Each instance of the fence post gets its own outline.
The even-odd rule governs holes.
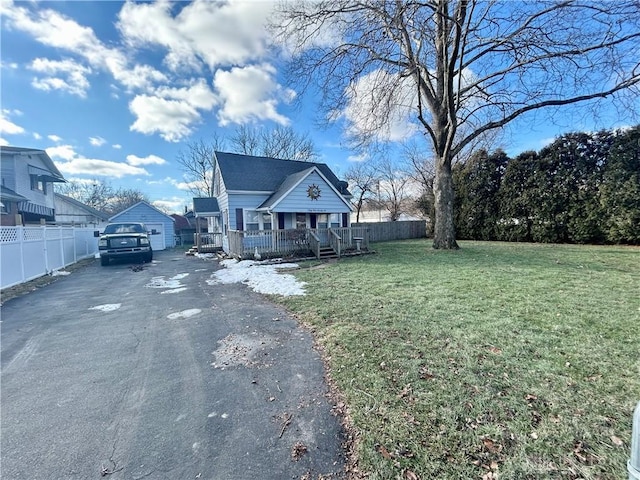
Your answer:
[[[629,459],[627,467],[629,474],[629,480],[640,480],[640,402],[638,402],[635,409],[633,417],[630,461]]]
[[[17,238],[19,242],[20,250],[20,254],[21,276],[21,283],[25,281],[26,277],[25,268],[24,245],[24,226],[17,226]]]

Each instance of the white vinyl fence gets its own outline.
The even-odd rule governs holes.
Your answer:
[[[34,279],[65,267],[87,257],[93,257],[98,252],[97,239],[93,237],[94,228],[42,226],[24,227],[8,227],[2,226],[0,230],[0,290]]]

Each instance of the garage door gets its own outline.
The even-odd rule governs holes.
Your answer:
[[[155,234],[150,235],[152,250],[156,251],[165,249],[165,245],[164,226],[162,223],[146,223],[147,230],[151,232],[155,230]]]

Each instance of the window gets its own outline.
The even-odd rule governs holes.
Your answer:
[[[46,182],[45,182],[41,179],[43,178],[36,175],[32,175],[30,176],[31,186],[31,190],[35,190],[40,191],[45,194],[46,194]]]
[[[330,218],[331,228],[340,228],[341,226],[341,218],[340,214],[330,214]]]
[[[263,230],[271,230],[272,228],[272,223],[271,215],[266,213],[262,214]]]
[[[328,227],[328,214],[318,214],[317,219],[317,228],[320,229],[327,229]]]
[[[7,206],[2,202],[0,202],[0,214],[7,214],[8,212]]]
[[[245,213],[245,229],[248,231],[255,231],[260,229],[260,223],[259,225],[260,218],[259,213],[255,211],[251,211],[247,210]]]

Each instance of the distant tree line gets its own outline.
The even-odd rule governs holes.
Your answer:
[[[640,125],[629,129],[591,133],[573,133],[562,136],[538,152],[532,151],[525,152],[512,159],[500,150],[490,153],[485,150],[476,151],[466,162],[455,165],[453,169],[454,188],[456,195],[454,216],[458,238],[463,239],[593,244],[611,243],[618,244],[640,244]]]

